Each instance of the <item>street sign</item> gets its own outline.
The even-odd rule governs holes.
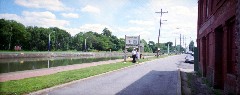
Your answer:
[[[126,40],[125,38],[126,42],[125,40],[126,48],[132,47],[137,48],[138,48],[139,44],[139,36],[126,36]]]
[[[124,62],[126,62],[126,56],[127,58],[126,53],[127,50],[126,49],[132,47],[132,48],[136,48],[140,49],[140,35],[138,36],[127,36],[125,35],[125,51],[124,58]],[[140,51],[139,49],[139,53],[140,55]]]

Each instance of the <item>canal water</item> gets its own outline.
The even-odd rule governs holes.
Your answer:
[[[101,58],[58,58],[38,59],[34,58],[22,59],[10,59],[0,60],[0,73],[6,73],[19,71],[30,70],[40,69],[44,68],[48,68],[60,66],[65,66],[69,65],[78,64],[88,63],[102,61],[118,59],[122,58],[120,57],[103,57]]]

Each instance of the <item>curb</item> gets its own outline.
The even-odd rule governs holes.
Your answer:
[[[122,68],[107,72],[96,75],[81,79],[66,83],[58,85],[48,88],[44,89],[34,92],[29,93],[26,95],[38,95],[48,92],[53,91],[55,89],[67,86],[81,81],[85,81],[85,80],[100,76],[108,74],[115,72],[120,71],[124,69],[126,69],[136,66],[141,65],[149,61],[144,61],[146,62],[142,62],[137,64],[132,65]],[[152,61],[154,60],[149,60]]]
[[[181,88],[181,78],[180,69],[178,69],[178,77],[177,90],[177,95],[182,95]]]

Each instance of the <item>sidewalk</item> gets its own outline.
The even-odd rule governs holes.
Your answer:
[[[11,80],[17,80],[27,78],[41,76],[48,75],[64,71],[66,71],[78,69],[94,66],[106,64],[115,63],[124,61],[124,59],[118,59],[116,60],[100,61],[98,62],[86,63],[73,65],[63,66],[48,68],[43,69],[29,70],[16,72],[6,73],[0,74],[0,82],[3,82]],[[133,60],[130,58],[128,59],[126,60]]]

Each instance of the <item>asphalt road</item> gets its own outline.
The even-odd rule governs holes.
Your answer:
[[[160,59],[149,62],[147,62],[144,64],[134,66],[129,68],[114,72],[99,76],[80,81],[77,82],[63,87],[57,88],[46,92],[42,94],[47,95],[180,95],[179,91],[181,86],[179,86],[179,73],[177,64],[181,61],[183,61],[185,56],[186,55],[175,55],[177,56],[172,56],[165,58]]]

